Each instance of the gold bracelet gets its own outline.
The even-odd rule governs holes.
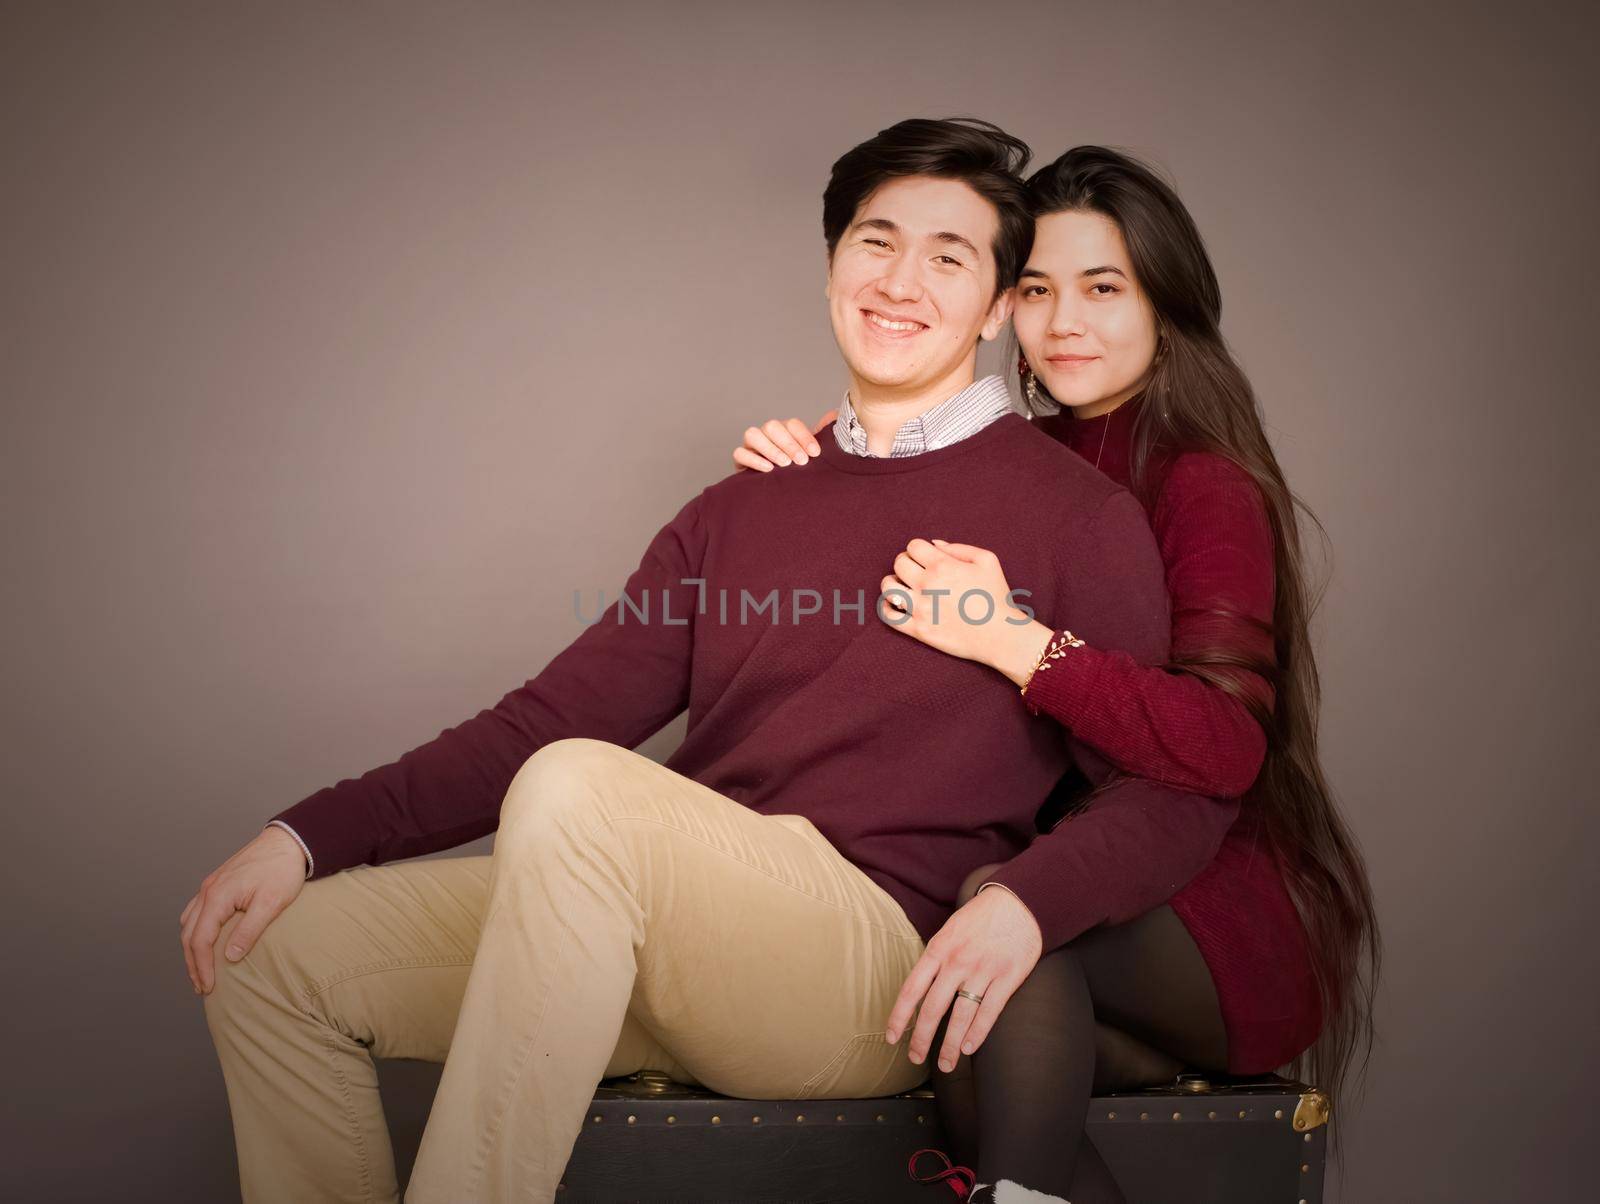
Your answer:
[[[1024,696],[1036,673],[1050,667],[1048,662],[1065,655],[1065,649],[1084,646],[1085,642],[1064,628],[1059,634],[1053,637],[1046,647],[1043,653],[1020,687],[1020,693]]]

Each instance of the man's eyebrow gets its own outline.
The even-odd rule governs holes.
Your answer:
[[[953,232],[941,231],[932,236],[938,241],[960,246],[976,259],[980,257],[977,247],[966,238]]]
[[[960,246],[975,258],[979,258],[980,254],[977,248],[970,240],[959,234],[947,231],[942,231],[931,235],[935,240],[944,243]],[[851,233],[864,229],[874,229],[897,235],[901,233],[900,229],[893,221],[882,218],[873,218],[860,220],[851,227]]]

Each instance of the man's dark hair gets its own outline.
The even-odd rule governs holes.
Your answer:
[[[923,175],[963,181],[995,207],[999,220],[993,248],[997,272],[995,297],[1014,285],[1032,247],[1033,221],[1028,194],[1020,175],[1031,157],[1030,147],[993,124],[976,118],[928,119],[904,119],[847,152],[834,163],[823,198],[823,224],[829,260],[862,203],[880,186],[895,178]]]

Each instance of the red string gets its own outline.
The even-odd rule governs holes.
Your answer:
[[[975,1172],[966,1166],[955,1166],[944,1152],[936,1149],[926,1148],[915,1151],[908,1161],[908,1174],[914,1181],[928,1183],[943,1181],[952,1189],[960,1200],[965,1201],[972,1191],[976,1182]],[[928,1176],[919,1176],[916,1172],[916,1160],[923,1154],[932,1154],[944,1163],[944,1168]]]

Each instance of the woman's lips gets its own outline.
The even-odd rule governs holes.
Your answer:
[[[1069,369],[1079,367],[1093,362],[1100,357],[1094,356],[1062,355],[1046,357],[1046,361],[1056,367]]]

